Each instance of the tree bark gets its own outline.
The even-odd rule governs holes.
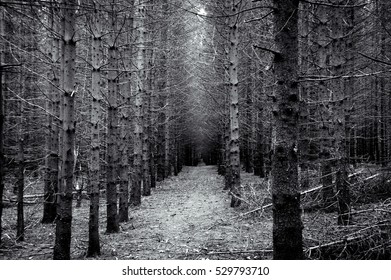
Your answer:
[[[224,135],[225,155],[225,165],[224,186],[224,190],[230,190],[232,183],[232,169],[230,161],[231,154],[230,153],[230,121],[229,110],[229,106],[228,106],[226,111],[225,109],[225,125],[224,129],[225,137]],[[227,104],[229,105],[228,102],[228,97],[227,100]]]
[[[17,195],[17,224],[16,241],[25,241],[24,214],[24,203],[23,199],[24,195],[24,186],[25,179],[24,172],[25,168],[24,149],[24,128],[25,124],[24,119],[24,104],[19,100],[18,109],[19,113],[17,139],[18,152],[17,153],[17,179],[16,183]],[[19,93],[22,98],[25,96],[25,87],[28,82],[24,77],[25,72],[20,68],[19,77],[19,87],[20,91]],[[24,37],[25,33],[22,26],[20,29],[20,35]],[[24,48],[23,44],[22,42],[20,48]]]
[[[350,192],[348,182],[348,155],[346,141],[346,122],[347,114],[346,107],[353,92],[354,85],[351,80],[337,79],[333,81],[332,90],[334,93],[334,126],[333,124],[335,139],[334,146],[336,158],[336,185],[338,205],[338,224],[343,225],[347,225],[351,222],[350,211]],[[346,9],[338,8],[340,9],[334,9],[331,21],[332,39],[332,53],[331,57],[332,73],[337,76],[343,75],[347,70],[350,63],[349,59],[352,45],[352,37],[351,33],[353,29],[354,15],[353,9],[344,8]],[[335,3],[342,6],[348,4],[349,0],[339,0]]]
[[[4,123],[3,102],[3,77],[2,65],[0,65],[0,244],[2,243],[1,239],[2,233],[2,224],[3,202],[4,180],[4,165],[5,163],[4,158],[3,145],[4,133],[3,135],[4,127]],[[0,63],[1,64],[3,60],[1,58]]]
[[[157,89],[159,93],[158,100],[158,105],[159,109],[158,116],[158,126],[156,147],[157,159],[157,181],[159,182],[163,181],[166,177],[165,170],[165,128],[166,112],[167,108],[165,107],[166,103],[167,93],[166,89],[167,83],[167,66],[168,62],[167,58],[168,26],[162,26],[160,34],[161,48],[160,48],[158,61],[160,62],[158,84]],[[168,0],[164,0],[161,7],[165,16],[167,16],[168,10]]]
[[[151,196],[151,134],[150,128],[151,114],[150,108],[153,88],[152,85],[153,54],[154,52],[150,43],[152,38],[150,33],[153,28],[149,22],[145,23],[144,31],[145,41],[148,42],[146,46],[147,49],[144,53],[145,57],[145,61],[148,65],[147,66],[148,70],[144,72],[144,89],[145,87],[143,98],[143,136],[142,151],[143,173],[143,183],[142,196]],[[145,7],[144,13],[147,14],[147,11]]]
[[[75,85],[75,65],[76,51],[75,30],[76,16],[75,14],[76,0],[63,0],[64,11],[63,16],[63,38],[64,48],[63,46],[64,58],[61,67],[61,72],[63,84],[63,124],[62,161],[63,163],[61,177],[62,184],[58,196],[59,200],[58,209],[58,216],[56,222],[56,230],[54,252],[53,259],[70,259],[71,232],[72,220],[72,198],[73,184],[74,152],[75,125],[74,110],[74,101],[76,92]]]
[[[95,257],[100,255],[99,219],[100,178],[100,133],[99,120],[101,116],[101,72],[100,72],[102,56],[102,28],[101,17],[98,6],[94,11],[91,20],[92,44],[91,48],[92,68],[91,93],[92,97],[90,119],[91,149],[90,154],[90,184],[88,191],[90,199],[89,222],[89,233],[87,257]]]
[[[229,99],[230,105],[229,109],[230,115],[230,154],[231,182],[230,190],[231,196],[231,207],[237,207],[241,205],[240,172],[240,159],[239,136],[239,110],[238,81],[238,47],[239,33],[238,28],[239,16],[233,16],[230,21],[229,44],[229,73],[230,95]],[[240,9],[240,2],[237,4],[233,4],[231,8],[231,13],[236,14]]]
[[[129,219],[129,176],[130,172],[129,159],[129,143],[131,139],[130,135],[131,127],[130,109],[125,108],[121,109],[120,128],[120,168],[119,199],[119,222],[127,222]],[[127,38],[125,51],[127,55],[125,59],[125,72],[122,83],[124,84],[121,91],[122,95],[122,104],[131,105],[131,85],[132,55],[133,49],[132,44],[134,15],[134,0],[130,2],[131,13],[130,17],[127,21],[128,28],[131,30],[126,38]]]
[[[252,66],[252,60],[250,56],[245,59],[246,66],[245,71],[246,69],[245,92],[246,103],[245,114],[246,114],[245,119],[245,123],[242,129],[242,132],[244,129],[244,142],[245,150],[244,155],[245,153],[244,164],[246,173],[252,173],[254,169],[253,154],[254,156],[253,142],[254,142],[253,138],[254,134],[253,133],[255,126],[253,114],[254,113],[253,90],[254,92],[253,85],[253,79],[252,75],[253,71]],[[252,40],[251,35],[249,39]]]
[[[169,107],[172,105],[169,103],[170,99],[169,95],[166,96],[166,101],[165,106],[167,109],[166,108],[164,127],[164,162],[165,178],[167,178],[172,175],[171,172],[171,157],[170,159],[171,151],[171,145],[170,122],[170,114]]]
[[[5,86],[3,78],[3,66],[5,55],[5,46],[1,45],[0,62],[0,245],[3,243],[1,238],[2,234],[2,223],[3,203],[4,181],[4,164],[5,166],[4,153],[3,145],[4,137],[4,117],[5,119],[3,108],[3,90]],[[3,8],[0,12],[0,34],[2,38],[5,38],[5,22],[4,15],[5,11]]]
[[[156,119],[156,115],[154,110],[156,101],[156,91],[157,87],[156,76],[156,71],[154,70],[154,66],[156,62],[156,50],[154,49],[151,56],[149,70],[150,68],[149,74],[150,76],[148,80],[149,84],[150,94],[148,102],[148,106],[149,116],[148,120],[149,128],[148,126],[149,142],[149,161],[150,187],[152,188],[156,188],[156,133],[154,128],[154,124]],[[152,30],[156,27],[153,25]]]
[[[58,167],[59,163],[59,122],[52,115],[59,118],[60,117],[59,112],[60,98],[58,90],[60,85],[59,80],[57,66],[60,57],[59,42],[57,35],[53,35],[54,38],[51,41],[50,49],[52,66],[50,70],[51,82],[49,86],[49,95],[52,100],[47,100],[47,109],[49,113],[47,117],[48,127],[46,138],[46,150],[47,156],[45,162],[46,167],[44,197],[44,206],[42,223],[54,223],[57,214],[55,194],[58,192],[58,185],[59,171]],[[51,13],[49,17],[49,23],[52,29],[56,32],[60,31],[58,20],[55,17],[55,12],[58,10],[51,6]]]
[[[137,2],[135,14],[135,23],[138,35],[137,38],[137,74],[135,106],[134,145],[134,171],[133,184],[131,190],[130,203],[136,206],[141,204],[141,194],[143,178],[143,106],[143,100],[145,93],[145,51],[146,53],[145,44],[145,7],[142,0],[138,0]]]
[[[24,206],[23,202],[24,192],[24,179],[25,181],[24,172],[25,168],[24,153],[24,140],[22,132],[22,126],[19,131],[18,148],[18,158],[17,163],[18,161],[17,190],[18,191],[17,198],[17,226],[16,241],[24,241],[24,231],[25,233],[24,224]],[[22,114],[20,118],[23,118]]]
[[[264,147],[264,129],[263,124],[261,119],[262,117],[262,109],[256,108],[258,109],[256,113],[256,120],[257,128],[255,153],[254,164],[254,175],[258,176],[261,178],[265,178]]]
[[[110,43],[108,51],[108,63],[109,67],[108,78],[108,110],[107,123],[108,121],[107,130],[107,174],[106,172],[107,180],[106,192],[107,208],[107,216],[106,233],[116,233],[119,231],[118,206],[117,204],[118,200],[117,187],[118,169],[119,165],[118,154],[118,107],[117,102],[118,94],[117,79],[118,75],[117,70],[117,61],[116,28],[116,13],[113,6],[110,16],[111,28]]]
[[[275,42],[279,53],[275,55],[274,59],[276,83],[276,95],[273,106],[274,123],[276,131],[273,148],[272,169],[273,236],[273,259],[303,259],[302,228],[300,204],[300,196],[298,176],[298,158],[297,154],[298,138],[299,102],[298,81],[298,12],[299,0],[274,0],[275,12]]]

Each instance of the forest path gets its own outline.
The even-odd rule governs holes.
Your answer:
[[[261,225],[251,224],[253,222],[237,219],[242,210],[229,207],[230,200],[227,191],[223,191],[223,177],[217,175],[216,166],[202,166],[198,167],[185,167],[178,177],[172,177],[160,184],[153,192],[152,196],[143,198],[142,205],[138,208],[131,210],[132,221],[122,225],[121,240],[119,244],[117,235],[105,236],[112,240],[106,244],[117,248],[110,249],[121,259],[165,259],[232,258],[249,257],[251,256],[222,254],[222,252],[239,251],[247,252],[253,250],[267,248],[270,244],[270,222]],[[254,231],[254,226],[258,228]],[[264,239],[261,234],[265,234]]]
[[[272,219],[270,213],[266,212],[260,217],[255,218],[250,215],[241,218],[240,214],[250,209],[245,205],[234,209],[230,207],[230,196],[223,189],[224,177],[217,175],[217,166],[199,166],[197,167],[184,167],[181,173],[177,176],[173,176],[157,184],[150,197],[142,197],[142,205],[129,209],[130,222],[120,224],[120,232],[115,234],[106,234],[106,210],[105,199],[101,198],[100,209],[100,227],[101,259],[151,259],[155,260],[164,259],[244,259],[265,257],[251,251],[271,248]],[[26,207],[26,242],[17,243],[13,241],[15,237],[16,207],[5,208],[4,232],[3,239],[6,244],[4,248],[0,248],[0,259],[51,259],[53,251],[55,224],[41,224],[42,212],[42,203]],[[71,259],[85,259],[88,241],[89,202],[83,199],[81,208],[73,208]],[[251,184],[262,192],[266,191],[259,188],[261,179],[251,174],[241,173],[242,184]]]

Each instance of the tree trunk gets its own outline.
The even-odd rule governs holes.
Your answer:
[[[239,35],[238,28],[239,16],[233,16],[231,19],[229,37],[229,73],[230,93],[230,97],[229,99],[230,105],[229,109],[230,113],[230,164],[232,180],[230,188],[231,198],[231,207],[237,207],[241,205],[240,172],[240,160],[239,137],[239,110],[238,81],[238,39]],[[233,4],[231,8],[231,13],[236,14],[240,9],[240,2],[237,4]]]
[[[171,174],[171,158],[170,160],[171,150],[170,150],[172,143],[171,145],[170,125],[170,109],[167,109],[166,112],[165,116],[164,129],[164,145],[165,143],[164,152],[164,160],[165,178],[167,178],[172,175]],[[170,106],[169,101],[169,96],[166,97],[166,102],[165,107],[167,108]]]
[[[343,225],[348,225],[351,219],[350,214],[350,193],[348,179],[348,167],[346,137],[346,122],[347,114],[346,107],[354,90],[354,86],[351,80],[337,79],[333,81],[332,88],[335,100],[334,113],[335,147],[335,152],[337,160],[336,165],[336,185],[338,205],[338,224]],[[333,10],[333,16],[331,20],[332,28],[332,54],[331,59],[332,73],[337,76],[342,76],[346,71],[351,62],[348,58],[351,56],[352,38],[351,33],[353,29],[354,15],[353,9],[340,9]],[[341,6],[349,4],[349,0],[340,0],[336,3]]]
[[[225,122],[225,134],[224,138],[225,152],[225,179],[224,190],[230,190],[230,188],[232,184],[232,170],[230,162],[230,156],[231,158],[230,149],[230,124],[229,109],[229,105],[228,107],[225,116],[226,121]],[[228,100],[227,103],[228,105]]]
[[[298,85],[297,81],[298,77],[298,12],[299,0],[274,0],[275,12],[275,38],[276,46],[279,52],[274,57],[276,84],[276,97],[274,103],[274,123],[276,130],[276,137],[273,142],[272,175],[273,180],[272,187],[273,217],[273,259],[303,259],[302,228],[300,204],[300,197],[298,175],[298,158],[297,154],[298,140],[299,98]]]
[[[24,128],[25,124],[24,119],[24,105],[20,100],[19,102],[18,109],[19,113],[17,138],[18,147],[17,160],[17,167],[18,165],[16,187],[17,191],[17,226],[16,241],[24,241],[24,235],[25,231],[24,226],[24,206],[23,202],[24,192],[24,183],[25,179],[24,172],[25,168],[24,149]],[[20,91],[19,93],[22,98],[25,96],[25,87],[28,82],[24,77],[25,72],[21,69],[19,73],[19,87]],[[22,36],[26,35],[21,27],[20,34]],[[23,42],[20,47],[23,48]]]
[[[75,87],[75,65],[76,51],[75,30],[76,16],[75,14],[76,0],[64,0],[63,4],[68,9],[64,9],[63,21],[63,41],[64,45],[63,49],[64,55],[63,63],[61,66],[61,72],[63,84],[63,126],[62,161],[63,163],[61,177],[62,184],[58,196],[59,200],[58,209],[58,216],[56,222],[56,236],[53,259],[70,259],[71,232],[72,218],[72,200],[73,182],[74,152],[75,124],[74,109]]]
[[[244,157],[245,171],[247,173],[253,173],[253,156],[254,152],[253,147],[253,127],[255,127],[253,120],[253,94],[252,79],[253,81],[252,74],[253,73],[252,66],[252,61],[250,57],[245,60],[246,66],[246,74],[247,78],[245,88],[246,93],[245,94],[246,102],[245,115],[246,113],[245,120],[245,124],[242,129],[245,131],[244,146],[245,144],[245,159]],[[250,40],[252,39],[250,35]]]
[[[173,162],[172,160],[173,170],[174,176],[178,176],[179,172],[179,147],[177,129],[178,131],[178,127],[176,124],[174,127],[174,133],[173,150]]]
[[[88,189],[90,200],[89,223],[89,235],[87,257],[95,257],[100,255],[99,219],[100,178],[100,132],[99,121],[101,114],[101,74],[100,70],[102,57],[102,37],[101,16],[97,6],[93,14],[91,29],[92,33],[92,41],[91,56],[92,72],[91,91],[92,99],[90,119],[91,148],[90,155],[90,185]]]
[[[17,162],[18,162],[17,188],[18,192],[17,197],[17,228],[16,241],[24,241],[24,206],[23,202],[24,190],[24,179],[25,181],[24,172],[25,167],[24,156],[24,143],[22,127],[20,127],[19,137],[18,142],[18,158]],[[22,114],[20,118],[23,118]]]
[[[48,127],[46,138],[46,151],[47,155],[45,162],[46,167],[44,197],[44,206],[42,223],[53,223],[57,215],[55,195],[58,191],[58,182],[59,172],[58,168],[59,162],[59,122],[52,115],[59,118],[60,117],[59,112],[60,98],[58,89],[60,85],[58,75],[58,71],[56,65],[59,61],[60,56],[59,51],[59,39],[56,37],[51,40],[50,53],[51,51],[51,60],[53,65],[50,70],[51,74],[51,83],[49,86],[50,93],[48,94],[52,100],[47,100],[47,109],[49,113],[47,117]],[[49,18],[49,23],[53,30],[59,32],[60,28],[57,20],[55,17],[55,10],[52,6]]]
[[[143,178],[143,106],[143,100],[145,92],[145,51],[146,53],[145,44],[145,7],[142,0],[137,1],[135,16],[135,23],[137,30],[137,63],[137,85],[136,87],[137,91],[135,101],[135,109],[134,152],[134,172],[133,183],[131,191],[130,201],[134,206],[141,205],[141,194]]]
[[[151,91],[148,104],[149,118],[148,123],[149,121],[149,131],[148,129],[149,137],[149,144],[150,150],[149,155],[149,159],[150,187],[152,188],[156,188],[156,132],[154,126],[156,118],[156,114],[154,108],[155,108],[157,91],[156,91],[158,83],[157,82],[156,70],[153,69],[156,62],[157,51],[153,49],[153,53],[150,60],[150,67],[149,65],[150,72],[150,76],[148,80],[149,84],[150,91]],[[152,26],[152,29],[155,29],[155,26]]]
[[[150,118],[149,101],[151,97],[151,92],[147,89],[144,96],[144,102],[143,107],[144,111],[143,116],[144,116],[143,121],[143,154],[142,158],[143,166],[143,183],[142,196],[151,196],[151,184],[150,161],[150,151],[151,153],[150,144],[150,125],[149,127]]]
[[[323,208],[327,211],[332,211],[336,201],[333,180],[333,163],[332,153],[334,149],[332,142],[334,138],[333,119],[333,111],[330,109],[333,105],[330,90],[331,81],[320,81],[314,85],[310,85],[308,92],[309,95],[313,94],[320,101],[320,105],[316,108],[317,116],[319,119],[319,129],[320,147],[319,158],[321,162],[321,182],[323,186],[322,193],[322,200]],[[311,46],[313,48],[312,52],[314,55],[309,58],[316,62],[320,69],[317,71],[322,75],[329,75],[330,67],[329,62],[332,51],[330,45],[330,37],[331,37],[329,25],[329,7],[320,5],[316,7],[316,13],[314,17],[318,20],[313,25],[315,39],[316,43]]]
[[[1,58],[0,63],[0,244],[2,243],[1,239],[2,233],[2,222],[3,202],[4,180],[4,165],[5,163],[4,158],[3,145],[4,133],[3,135],[4,127],[4,123],[3,102],[3,74],[1,62],[2,64],[3,60]],[[0,11],[1,15],[4,11]]]
[[[5,55],[5,46],[1,45],[0,60],[0,246],[2,243],[2,223],[3,203],[4,181],[4,165],[5,165],[3,145],[4,137],[4,120],[5,118],[3,108],[3,90],[5,86],[3,78],[3,66]],[[1,9],[0,12],[0,34],[2,38],[5,38],[5,21],[4,17],[5,9]]]
[[[129,146],[131,126],[130,113],[129,109],[125,108],[121,109],[120,128],[120,168],[119,199],[119,222],[127,222],[129,219],[129,176],[130,172],[129,159],[129,153],[130,151]],[[125,72],[122,83],[123,85],[122,90],[122,104],[131,105],[131,85],[132,55],[133,49],[132,44],[134,16],[134,0],[130,1],[131,9],[131,16],[127,23],[128,27],[131,31],[127,37],[127,42],[128,46],[126,46],[125,51],[129,58],[125,59]]]
[[[107,216],[106,233],[117,233],[119,229],[117,198],[118,158],[118,114],[117,97],[118,93],[117,80],[118,75],[117,72],[117,57],[116,34],[116,13],[113,6],[112,8],[111,15],[111,32],[110,45],[108,51],[108,63],[109,67],[108,78],[108,110],[107,123],[108,121],[107,130],[107,174],[106,172],[107,180],[106,195],[107,203]]]
[[[257,126],[256,145],[255,153],[254,166],[254,175],[258,176],[261,178],[265,178],[265,173],[264,152],[264,129],[262,121],[259,115],[263,116],[262,115],[262,110],[258,110],[257,114],[256,112],[257,118],[256,122]]]
[[[148,64],[148,69],[145,73],[144,82],[144,87],[145,87],[143,99],[143,142],[142,147],[143,171],[143,183],[142,196],[151,196],[151,174],[150,170],[151,160],[151,140],[150,142],[151,134],[150,128],[151,114],[150,107],[151,103],[152,93],[152,77],[153,51],[152,46],[148,43],[148,50],[144,52],[145,60]],[[147,27],[144,28],[145,35],[144,35],[147,42],[151,41],[151,37],[150,33],[149,28],[154,29],[147,23],[145,24],[149,27],[147,32]],[[144,14],[148,13],[147,12],[145,7]]]
[[[165,170],[165,128],[166,112],[167,108],[165,108],[167,95],[167,89],[166,91],[167,81],[167,66],[168,62],[167,57],[167,51],[166,53],[168,38],[168,26],[162,26],[160,34],[161,48],[158,60],[160,64],[159,71],[159,80],[157,89],[159,93],[158,100],[158,105],[159,109],[158,116],[158,122],[157,141],[156,146],[157,160],[157,181],[159,182],[163,181],[166,177]],[[168,4],[167,0],[163,0],[162,7],[161,7],[164,14],[167,15],[168,11]]]
[[[224,134],[224,129],[221,134],[218,135],[219,142],[218,145],[218,174],[224,176],[225,174],[225,152],[224,145],[225,147]],[[223,123],[222,126],[224,127]]]

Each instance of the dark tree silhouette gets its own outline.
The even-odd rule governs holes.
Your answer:
[[[299,112],[298,77],[298,16],[299,0],[274,0],[275,10],[275,40],[277,51],[274,56],[274,69],[277,86],[274,101],[274,124],[276,132],[273,141],[273,154],[272,169],[273,183],[272,190],[273,212],[273,259],[303,259],[302,229],[298,175],[298,128]]]

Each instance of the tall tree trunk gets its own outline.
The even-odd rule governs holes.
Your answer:
[[[50,48],[52,66],[50,70],[51,82],[49,86],[49,93],[50,99],[46,100],[47,105],[47,109],[49,113],[47,117],[48,127],[46,138],[46,150],[47,156],[45,160],[46,172],[45,176],[44,205],[42,223],[53,223],[57,215],[56,206],[55,195],[58,191],[58,182],[59,172],[58,168],[59,162],[59,125],[58,121],[59,115],[60,98],[58,90],[60,85],[59,82],[58,71],[56,65],[59,61],[60,55],[59,44],[59,40],[56,35],[50,42],[51,43]],[[58,20],[55,17],[55,7],[51,7],[49,19],[49,23],[52,29],[56,32],[60,31]]]
[[[23,202],[24,192],[24,179],[25,181],[24,172],[25,167],[24,154],[24,141],[22,127],[19,129],[18,142],[18,158],[17,163],[18,161],[17,190],[18,191],[17,198],[17,228],[16,241],[24,241],[24,234],[25,230],[24,225],[24,206]],[[23,118],[22,114],[20,118]]]
[[[159,56],[158,60],[160,64],[159,70],[159,74],[157,91],[159,92],[158,101],[159,112],[158,113],[158,122],[157,141],[156,145],[157,153],[157,181],[159,182],[164,180],[166,176],[165,171],[165,128],[166,112],[167,108],[165,108],[167,95],[167,89],[166,91],[167,81],[167,62],[168,64],[167,55],[168,31],[168,26],[166,25],[161,27],[160,38],[161,43],[161,47],[159,52]],[[168,13],[168,0],[163,0],[161,8],[166,17]]]
[[[348,182],[348,167],[346,137],[346,122],[347,114],[346,107],[354,90],[354,86],[351,80],[338,79],[333,81],[332,90],[334,93],[334,104],[338,104],[334,109],[335,150],[337,159],[336,166],[336,184],[338,204],[338,224],[347,225],[350,223],[350,192]],[[352,8],[340,8],[333,11],[333,16],[331,20],[332,28],[332,49],[331,64],[334,75],[341,76],[345,73],[350,64],[349,57],[351,57],[352,39],[351,33],[353,29],[354,13]],[[340,0],[335,3],[342,6],[349,4],[349,0]]]
[[[327,211],[332,211],[336,201],[333,180],[332,152],[334,148],[331,140],[334,139],[333,120],[333,114],[329,107],[333,105],[330,93],[330,81],[321,81],[313,85],[309,85],[308,92],[309,97],[314,94],[314,98],[319,100],[320,105],[316,108],[317,116],[319,119],[319,129],[320,147],[319,158],[321,161],[320,173],[321,171],[321,182],[323,186],[322,191],[322,200],[323,208]],[[322,75],[328,75],[330,70],[329,60],[331,55],[330,39],[329,18],[329,7],[320,5],[315,7],[316,11],[314,16],[317,20],[313,25],[314,34],[316,43],[311,45],[313,56],[308,59],[314,61],[319,67],[318,73]]]
[[[254,175],[256,175],[260,177],[261,178],[265,178],[265,173],[264,152],[264,129],[262,121],[262,110],[261,108],[257,108],[256,117],[257,130],[256,141],[254,164]]]
[[[247,57],[245,61],[246,65],[246,74],[247,78],[245,82],[246,83],[245,88],[245,97],[246,101],[245,116],[245,124],[242,129],[245,135],[244,139],[245,153],[244,164],[246,173],[253,173],[253,156],[254,152],[253,147],[253,127],[255,127],[253,120],[253,93],[252,80],[253,82],[252,73],[253,73],[252,66],[252,61],[250,57]],[[250,35],[250,40],[252,39]]]
[[[171,141],[172,141],[170,133],[170,126],[171,122],[170,117],[170,112],[171,114],[169,107],[172,105],[168,102],[170,101],[170,96],[168,95],[167,94],[165,106],[167,109],[166,108],[164,127],[164,145],[165,143],[164,152],[164,160],[165,178],[167,178],[172,175],[171,174],[171,161],[170,157],[171,153]]]
[[[3,145],[4,137],[4,117],[5,119],[3,108],[3,90],[5,86],[3,78],[3,66],[5,59],[5,46],[1,45],[0,54],[0,246],[2,243],[2,223],[3,203],[4,181],[4,165],[5,165]],[[5,9],[1,9],[0,12],[0,34],[2,38],[5,38],[5,21],[4,17]]]
[[[60,198],[59,193],[60,195],[60,190],[64,190],[63,181],[63,171],[64,165],[63,158],[63,154],[64,146],[63,148],[64,136],[65,132],[63,128],[64,124],[64,93],[63,95],[65,77],[64,73],[65,57],[65,43],[63,39],[64,38],[65,26],[66,22],[65,9],[58,9],[60,15],[59,17],[60,19],[58,24],[59,26],[59,36],[61,37],[59,41],[60,59],[59,81],[60,85],[59,87],[61,90],[58,97],[59,101],[59,133],[58,137],[59,141],[58,152],[59,157],[58,158],[58,182],[57,180],[58,190],[56,197],[55,195],[56,210],[58,216]],[[63,4],[67,0],[62,0]]]
[[[152,84],[153,51],[151,41],[152,37],[150,33],[153,28],[147,21],[145,24],[144,31],[145,32],[144,37],[148,45],[146,46],[148,50],[144,52],[145,58],[147,65],[148,70],[145,72],[144,83],[143,110],[143,138],[142,151],[143,173],[143,184],[142,195],[147,196],[151,195],[151,174],[150,170],[151,160],[150,155],[151,157],[151,133],[150,129],[151,113],[150,109],[152,94]],[[146,14],[147,12],[145,7],[144,13]]]
[[[230,150],[230,124],[229,109],[229,105],[225,111],[225,125],[224,130],[225,136],[224,136],[225,156],[225,171],[224,182],[225,182],[224,186],[224,190],[230,190],[232,183],[232,170],[230,158],[231,157]],[[228,97],[227,99],[227,106],[228,104]]]
[[[383,98],[381,114],[382,116],[381,120],[382,126],[381,136],[382,140],[381,142],[382,148],[382,161],[381,163],[384,168],[390,162],[391,146],[391,142],[390,133],[391,131],[389,114],[387,114],[390,110],[391,101],[390,88],[390,84],[388,81],[389,75],[386,74],[379,77],[380,81],[380,86],[381,94]],[[381,0],[379,9],[380,13],[379,19],[381,24],[380,47],[380,59],[384,60],[385,59],[390,56],[390,44],[391,16],[390,18],[391,5],[390,1],[385,0]],[[391,188],[388,188],[389,192],[391,192]]]
[[[298,138],[299,102],[298,81],[298,12],[299,0],[274,0],[275,12],[275,42],[279,53],[275,54],[274,60],[276,83],[276,96],[273,107],[274,123],[276,130],[276,137],[273,142],[272,175],[273,180],[272,187],[273,219],[273,259],[303,259],[302,228],[300,204],[300,197],[298,175],[298,158],[297,154]]]
[[[310,129],[308,125],[311,121],[310,117],[310,112],[308,104],[308,83],[300,83],[299,90],[300,108],[301,106],[299,121],[299,144],[298,148],[299,154],[299,179],[300,189],[304,190],[309,188],[310,181],[309,180],[309,161],[310,149],[309,149],[311,141],[309,137]],[[308,73],[310,64],[309,59],[310,43],[310,36],[308,36],[310,28],[309,23],[309,12],[310,14],[309,4],[305,3],[301,3],[301,6],[298,12],[298,24],[299,36],[305,39],[299,41],[298,45],[299,75],[304,76]]]
[[[150,77],[148,81],[149,82],[150,94],[148,105],[149,117],[149,131],[148,129],[149,137],[149,144],[150,150],[149,154],[150,154],[149,158],[150,186],[152,188],[156,188],[156,133],[154,128],[154,124],[156,119],[156,115],[154,110],[156,101],[156,95],[157,83],[156,70],[154,70],[154,66],[156,62],[156,50],[154,49],[150,62],[150,67],[149,65],[150,73]],[[154,26],[151,28],[155,28]]]
[[[75,85],[75,65],[76,51],[75,30],[76,16],[75,14],[76,0],[63,0],[64,11],[63,18],[63,41],[64,45],[63,49],[64,55],[63,63],[61,66],[61,73],[63,84],[63,125],[62,162],[63,162],[61,178],[62,183],[58,196],[59,200],[58,209],[58,216],[56,222],[56,230],[54,252],[53,259],[70,259],[71,232],[72,218],[72,202],[73,180],[74,156],[75,119],[74,116],[74,101],[76,92]]]
[[[16,186],[17,192],[17,226],[16,241],[24,241],[25,230],[24,225],[24,203],[23,199],[24,195],[24,183],[25,179],[24,172],[25,168],[24,149],[24,128],[25,124],[23,120],[24,118],[24,107],[22,101],[19,101],[18,109],[19,113],[18,125],[17,140],[18,146],[17,161],[18,165]],[[19,85],[20,91],[19,93],[22,98],[25,96],[25,89],[26,83],[28,83],[27,79],[24,79],[24,72],[22,68],[19,73]],[[22,26],[20,31],[20,35],[24,37],[25,33]],[[22,43],[20,47],[23,48],[24,44]]]
[[[3,70],[1,63],[4,61],[0,58],[0,244],[2,243],[1,239],[2,233],[2,224],[3,202],[4,180],[4,165],[5,163],[4,158],[3,145],[4,133],[3,135],[4,127],[4,123],[3,102]],[[4,12],[0,11],[1,15]]]
[[[87,257],[95,257],[100,255],[99,219],[100,178],[100,132],[99,121],[101,114],[101,73],[100,71],[103,52],[102,51],[102,19],[98,5],[94,11],[91,19],[92,43],[91,53],[92,63],[92,72],[91,91],[92,99],[90,119],[91,150],[90,155],[90,185],[88,189],[90,200],[89,223],[89,235]]]
[[[228,56],[229,60],[229,74],[230,94],[229,101],[230,105],[229,109],[230,115],[230,164],[232,180],[230,188],[231,198],[231,207],[236,207],[240,206],[241,202],[240,175],[240,160],[239,137],[239,108],[238,85],[238,43],[239,32],[238,28],[239,16],[234,16],[230,19],[229,46],[229,52]],[[233,14],[237,14],[240,10],[240,2],[237,4],[232,3],[231,12]]]
[[[117,197],[118,159],[118,114],[117,97],[118,93],[117,80],[118,75],[117,72],[117,64],[116,27],[116,13],[114,10],[114,6],[111,6],[112,11],[110,15],[111,21],[111,26],[110,45],[108,51],[108,59],[109,71],[107,75],[108,77],[108,110],[107,123],[108,121],[107,130],[107,174],[106,172],[107,180],[106,192],[107,206],[107,216],[106,233],[115,233],[119,231],[118,209],[117,202],[118,198]]]
[[[143,154],[142,158],[143,166],[143,183],[142,196],[151,196],[151,184],[150,161],[150,151],[151,153],[150,144],[150,111],[149,104],[151,96],[149,88],[145,93],[144,98],[144,102],[143,107],[144,111],[143,116],[144,116],[143,121]]]
[[[129,160],[129,147],[131,124],[130,112],[129,109],[125,108],[121,109],[120,128],[120,167],[119,208],[119,222],[127,222],[129,219],[129,175],[130,171]],[[124,50],[129,58],[125,58],[125,73],[123,78],[122,99],[123,99],[122,104],[131,105],[131,81],[132,59],[132,55],[133,49],[132,45],[134,14],[134,0],[130,1],[131,9],[131,13],[130,17],[127,21],[128,28],[131,30],[127,38],[127,46]]]
[[[174,176],[178,176],[179,171],[178,164],[179,151],[178,136],[178,132],[177,134],[178,127],[176,122],[174,126],[173,145],[173,154],[172,152],[173,158],[172,163]]]
[[[225,157],[225,152],[224,145],[225,147],[224,136],[224,130],[218,135],[219,142],[218,145],[218,174],[224,176],[225,174],[225,169],[224,165]],[[220,122],[221,126],[224,128],[224,126],[222,122]]]
[[[136,206],[141,204],[141,197],[143,170],[143,119],[143,100],[145,92],[145,54],[146,50],[145,47],[145,8],[143,0],[137,0],[135,15],[135,24],[137,31],[137,72],[135,107],[134,144],[134,171],[133,184],[131,190],[130,203]]]

